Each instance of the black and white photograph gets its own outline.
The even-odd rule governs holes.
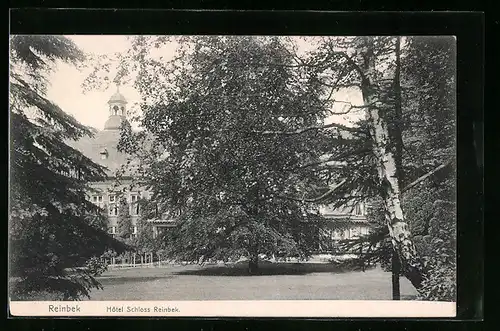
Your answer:
[[[284,36],[208,35],[10,35],[9,71],[9,302],[57,302],[45,313],[65,311],[65,303],[108,302],[102,313],[155,313],[183,311],[173,304],[142,307],[119,302],[227,302],[282,301],[358,301],[439,302],[455,303],[457,294],[456,199],[456,37],[450,36]]]

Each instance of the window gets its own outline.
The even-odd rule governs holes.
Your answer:
[[[113,108],[113,115],[118,115],[118,112],[119,108],[116,104]]]
[[[138,231],[137,226],[133,226],[132,238],[133,236],[134,238],[138,236],[137,235]]]
[[[134,203],[138,201],[138,194],[131,194],[131,203]]]
[[[110,203],[109,206],[109,216],[118,216],[118,207],[116,203]]]
[[[112,204],[116,203],[116,195],[112,194],[110,195],[109,196],[109,203]]]
[[[160,236],[166,231],[167,227],[163,226],[154,226],[153,229],[153,238],[156,238]]]
[[[106,148],[102,148],[104,149],[101,149],[99,153],[102,160],[103,159],[107,159],[107,158],[109,154]]]
[[[140,207],[138,203],[135,203],[137,204],[131,206],[132,209],[131,214],[133,216],[139,216],[140,214]]]
[[[355,205],[355,215],[359,216],[362,215],[363,215],[362,205],[359,203]]]
[[[103,196],[101,195],[93,195],[91,200],[94,204],[99,206],[100,207],[104,207],[102,206],[103,200]]]
[[[116,226],[112,226],[111,228],[110,226],[108,233],[112,235],[114,237],[116,234]]]
[[[130,207],[130,214],[133,216],[138,216],[140,213],[140,207],[138,202],[139,200],[139,194],[131,194],[130,199],[131,202]]]
[[[360,228],[358,227],[354,228],[352,228],[351,233],[351,238],[359,238],[360,234]]]

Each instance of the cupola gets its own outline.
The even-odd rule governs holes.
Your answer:
[[[127,111],[126,106],[127,102],[124,96],[119,92],[119,86],[117,86],[117,90],[111,97],[108,102],[109,108],[109,116],[104,126],[104,130],[120,130],[122,122],[126,120],[127,116]]]

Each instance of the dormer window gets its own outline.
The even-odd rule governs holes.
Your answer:
[[[100,152],[100,156],[102,160],[104,160],[108,158],[108,152],[106,148],[103,148]]]

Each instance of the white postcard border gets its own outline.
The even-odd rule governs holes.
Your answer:
[[[346,317],[357,318],[355,317],[413,318],[428,317],[439,318],[456,316],[456,302],[420,301],[385,301],[337,300],[333,301],[321,300],[266,300],[264,301],[14,301],[10,302],[10,315],[15,316],[33,317],[40,316],[69,317],[73,316],[140,317],[314,317],[325,318]]]

